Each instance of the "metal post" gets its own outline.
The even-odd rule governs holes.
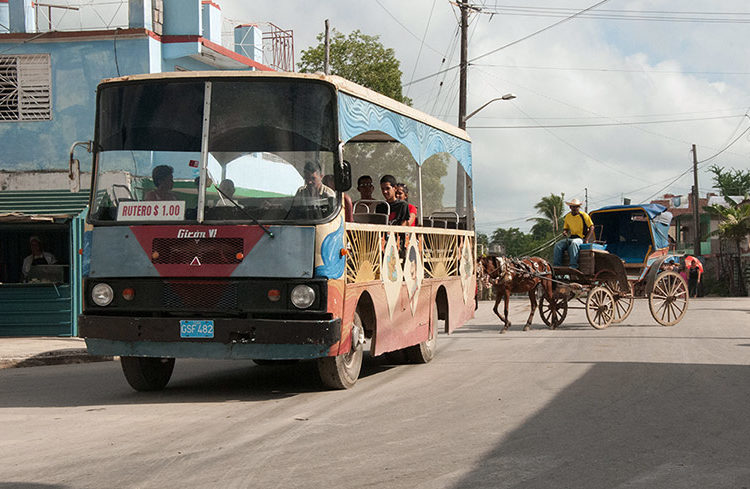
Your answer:
[[[417,188],[419,192],[418,203],[419,203],[418,210],[418,214],[417,218],[419,226],[423,226],[423,220],[424,216],[423,209],[423,204],[422,181],[422,166],[417,163]]]
[[[466,0],[462,0],[458,4],[461,11],[461,22],[460,26],[461,38],[460,65],[459,96],[459,104],[458,125],[460,129],[465,130],[466,126],[467,80],[468,48],[468,4]],[[465,182],[463,169],[460,163],[457,166],[456,191],[456,207],[459,214],[462,214],[463,207],[465,206]]]
[[[202,223],[204,219],[205,196],[206,188],[208,153],[208,141],[210,118],[211,96],[212,82],[205,82],[204,95],[203,120],[202,132],[201,155],[199,166],[199,180],[197,206],[198,204],[197,215],[197,222]]]
[[[695,230],[694,237],[694,256],[701,256],[700,229],[699,206],[699,189],[698,184],[697,161],[697,156],[696,145],[692,144],[693,162],[693,175],[694,179],[693,194],[693,215]]]
[[[330,73],[330,68],[329,64],[330,60],[330,46],[329,23],[329,19],[325,19],[325,43],[324,48],[325,46],[324,61],[324,73],[329,76]]]

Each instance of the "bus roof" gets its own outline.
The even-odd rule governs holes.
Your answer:
[[[102,80],[102,83],[109,83],[150,80],[205,78],[274,78],[303,79],[322,81],[334,85],[337,90],[368,101],[389,110],[435,128],[465,141],[471,142],[469,135],[463,130],[446,122],[415,109],[379,93],[338,76],[332,75],[284,72],[252,71],[190,71],[186,72],[170,72],[147,74],[130,75]]]

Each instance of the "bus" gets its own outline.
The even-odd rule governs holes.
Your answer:
[[[315,74],[252,72],[178,72],[129,76],[101,81],[97,91],[94,141],[81,143],[92,151],[92,182],[84,253],[84,303],[78,329],[92,355],[119,356],[126,381],[136,390],[161,390],[168,384],[177,358],[251,359],[260,365],[292,360],[314,360],[324,386],[345,390],[357,382],[365,351],[374,356],[387,354],[401,362],[427,363],[434,357],[438,332],[451,332],[473,316],[476,287],[474,218],[471,179],[471,142],[466,132],[340,77]],[[406,184],[418,216],[414,227],[388,224],[390,204],[378,190],[380,180],[386,173]],[[370,176],[376,191],[365,200],[351,186],[365,175]],[[71,157],[71,174],[76,174],[79,162]],[[352,213],[344,203],[354,201]]]

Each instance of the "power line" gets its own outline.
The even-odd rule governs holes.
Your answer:
[[[748,12],[721,12],[687,11],[602,9],[596,11],[580,14],[580,17],[608,20],[631,20],[677,22],[714,23],[750,23],[750,18]],[[474,8],[480,13],[490,15],[502,14],[509,16],[519,16],[557,18],[567,16],[576,9],[571,8],[512,6],[496,6],[491,8],[481,7]]]
[[[735,72],[699,71],[663,70],[629,69],[611,68],[581,67],[551,67],[539,66],[517,65],[487,64],[480,63],[475,63],[471,66],[492,67],[515,69],[541,70],[556,71],[576,71],[599,72],[619,72],[632,73],[655,74],[674,74],[721,75],[740,75],[745,76],[750,75],[750,72],[739,71]]]
[[[645,181],[643,179],[622,171],[618,168],[595,157],[589,154],[568,141],[562,138],[553,132],[546,126],[541,126],[545,131],[559,141],[585,156],[593,161],[597,162],[613,171],[629,177],[635,180]],[[514,103],[517,110],[530,118],[530,116]],[[490,82],[487,83],[498,91],[498,94],[502,92]],[[478,70],[481,74],[486,75],[482,70]],[[539,126],[530,126],[533,127],[541,127]]]
[[[748,127],[730,143],[722,149],[713,155],[696,163],[698,167],[712,160],[724,152],[737,142],[740,138],[750,131],[750,127]],[[682,173],[676,178],[666,186],[642,201],[642,203],[650,200],[654,197],[662,192],[674,183],[685,175],[693,170],[692,164],[687,170]]]
[[[608,2],[610,0],[601,0],[595,4],[561,20],[514,41],[499,47],[486,53],[469,60],[467,61],[470,63],[495,53],[508,47],[512,46],[546,31],[575,18],[581,14],[595,8]],[[460,65],[453,66],[410,82],[409,85],[423,81],[448,71],[458,68]],[[375,0],[379,3],[380,3],[380,0]]]
[[[413,32],[397,18],[386,8],[380,0],[376,0],[376,3],[381,6],[386,13],[397,23],[416,39],[421,42],[422,40],[418,35]],[[437,54],[442,56],[442,53],[438,50],[425,42],[424,45],[426,46]]]
[[[493,76],[493,79],[501,81],[511,86],[515,86],[517,89],[529,91],[541,97],[569,107],[599,116],[602,116],[600,113],[578,106],[569,103],[555,98],[535,90],[527,85],[518,85],[512,82]],[[688,145],[692,144],[691,142],[654,131],[640,125],[631,125],[632,128],[649,135],[677,142],[681,144]],[[603,116],[610,119],[620,123],[618,119],[610,116]]]
[[[542,125],[527,125],[505,126],[471,126],[470,129],[535,129],[558,128],[571,128],[594,127],[619,126],[640,125],[651,124],[675,123],[725,119],[730,119],[740,117],[744,117],[744,113],[736,115],[695,118],[673,119],[649,121],[638,121],[628,122],[622,121],[607,123],[570,124]]]
[[[414,68],[411,76],[411,80],[413,80],[415,74],[418,66],[424,44],[425,44],[425,40],[429,27],[433,13],[435,5],[437,0],[433,0],[432,6],[428,18],[423,35],[421,39],[420,45],[416,60],[414,64]],[[405,94],[408,98],[409,88],[411,87],[407,87],[406,94]]]
[[[469,60],[470,63],[478,60],[521,42],[544,32],[573,19],[608,2],[610,0],[602,0],[588,7],[562,19],[562,20],[545,27],[519,39],[511,42],[474,58]]]

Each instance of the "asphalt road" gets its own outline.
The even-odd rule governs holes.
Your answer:
[[[513,328],[503,336],[487,302],[481,305],[476,319],[454,334],[440,336],[437,358],[429,365],[390,366],[382,361],[368,360],[359,383],[350,391],[322,391],[312,363],[260,368],[249,362],[178,361],[168,389],[159,393],[136,393],[128,387],[116,362],[0,370],[0,489],[107,488],[486,488],[750,488],[750,299],[694,300],[683,322],[673,327],[660,327],[650,318],[646,301],[639,301],[627,323],[599,331],[587,326],[580,311],[572,311],[561,330],[545,330],[537,318],[531,332],[520,332],[526,302],[515,300],[512,309]]]

